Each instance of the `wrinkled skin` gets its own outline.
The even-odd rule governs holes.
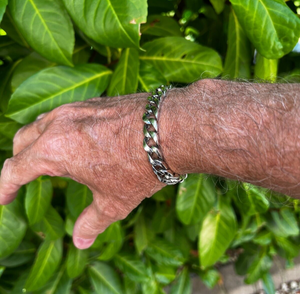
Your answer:
[[[14,139],[14,157],[5,161],[0,180],[0,204],[9,204],[16,196],[17,190],[23,185],[42,175],[69,177],[76,181],[88,186],[93,193],[93,203],[85,209],[78,219],[74,227],[73,238],[74,244],[81,249],[91,246],[98,234],[104,231],[112,222],[123,219],[145,198],[149,197],[162,188],[164,184],[160,183],[154,174],[142,145],[143,137],[143,123],[142,118],[147,102],[147,93],[110,98],[95,98],[82,102],[67,104],[57,108],[50,112],[39,116],[37,120],[19,130]]]

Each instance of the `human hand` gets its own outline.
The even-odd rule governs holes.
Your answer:
[[[93,202],[82,213],[77,220],[73,232],[73,241],[76,247],[83,249],[90,247],[97,236],[107,228],[113,222],[123,219],[146,197],[150,197],[164,186],[154,174],[143,147],[143,123],[142,118],[147,102],[147,93],[138,94],[109,98],[95,98],[82,102],[77,102],[61,106],[48,113],[39,116],[37,120],[19,130],[14,138],[13,157],[5,161],[0,178],[0,204],[4,205],[13,201],[20,187],[42,175],[68,177],[89,187],[93,194]]]

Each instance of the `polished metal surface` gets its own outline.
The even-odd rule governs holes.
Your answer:
[[[157,176],[160,181],[168,185],[174,185],[182,182],[187,178],[187,174],[181,175],[174,173],[170,169],[164,161],[159,147],[158,132],[158,119],[160,104],[162,100],[166,95],[167,90],[171,88],[171,86],[164,86],[162,85],[153,92],[151,97],[150,95],[148,98],[149,103],[146,107],[146,111],[144,115],[143,114],[144,127],[143,131],[145,136],[143,143],[144,149],[148,154],[149,162],[151,163],[153,171]]]

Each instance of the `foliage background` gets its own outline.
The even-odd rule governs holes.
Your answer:
[[[148,0],[105,0],[0,0],[0,163],[12,155],[12,137],[21,126],[34,120],[38,115],[62,104],[102,95],[112,96],[151,90],[162,84],[174,83],[178,86],[183,86],[201,78],[214,77],[276,81],[279,75],[281,81],[297,80],[300,67],[297,47],[300,31],[300,23],[297,13],[300,9],[300,1],[264,0]],[[244,275],[246,284],[262,279],[267,293],[274,293],[274,286],[269,271],[274,256],[279,255],[286,259],[287,267],[291,267],[300,250],[299,223],[299,201],[249,185],[202,174],[190,176],[182,185],[168,187],[146,200],[124,220],[113,224],[99,236],[92,248],[81,251],[72,246],[71,236],[75,220],[92,199],[91,193],[86,187],[67,179],[42,177],[22,188],[16,201],[7,206],[0,206],[0,293],[20,293],[26,289],[27,293],[128,293],[163,294],[165,285],[170,285],[172,294],[191,293],[190,273],[197,274],[208,287],[213,287],[222,280],[217,268],[238,255],[235,265],[237,274]]]

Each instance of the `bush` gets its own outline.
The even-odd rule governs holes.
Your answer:
[[[296,78],[299,65],[299,51],[293,50],[299,39],[300,23],[297,14],[300,1],[266,0],[181,0],[148,0],[133,0],[113,1],[95,0],[91,1],[77,0],[7,0],[1,0],[0,5],[1,34],[0,39],[0,135],[0,150],[1,166],[6,157],[12,157],[12,140],[15,133],[22,125],[33,121],[38,115],[62,104],[102,95],[112,96],[151,90],[162,84],[176,83],[180,87],[201,78],[220,76],[229,79],[260,79],[275,82],[278,75],[284,80]],[[299,253],[299,201],[247,184],[201,174],[191,176],[179,186],[169,186],[145,201],[124,220],[114,223],[98,237],[91,249],[80,251],[72,245],[72,231],[75,220],[92,199],[91,193],[85,186],[63,178],[41,177],[21,189],[17,199],[9,206],[0,206],[0,293],[21,293],[23,288],[29,293],[101,293],[165,293],[163,287],[171,284],[171,293],[191,293],[190,272],[196,273],[208,287],[214,287],[222,278],[218,271],[219,266],[237,257],[235,264],[237,274],[245,275],[245,283],[254,283],[261,278],[268,293],[275,293],[269,271],[274,256],[279,255],[286,259],[288,266],[292,266],[293,260]]]

